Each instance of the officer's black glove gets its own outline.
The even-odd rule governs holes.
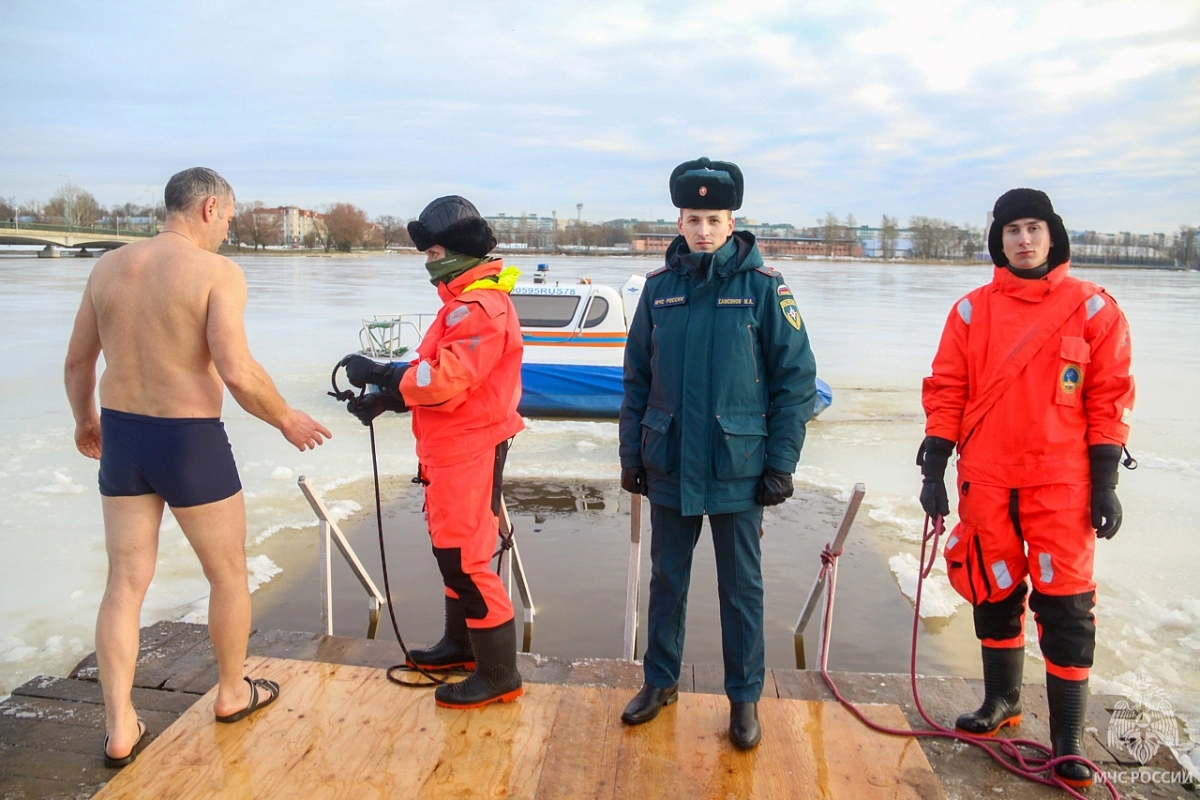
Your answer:
[[[403,375],[411,365],[407,364],[396,366],[388,364],[382,364],[359,354],[351,354],[346,356],[339,362],[339,366],[344,367],[346,372],[347,380],[355,387],[362,388],[369,384],[377,385],[393,396],[399,397],[399,382]]]
[[[927,515],[934,519],[947,516],[949,512],[948,496],[945,484],[945,470],[955,445],[952,441],[934,436],[926,436],[919,449],[916,462],[922,469],[923,483],[920,495],[920,502]]]
[[[408,410],[407,406],[400,400],[380,392],[372,392],[349,400],[346,407],[349,412],[360,420],[364,426],[370,425],[373,420],[385,411],[391,411],[402,413]]]
[[[761,506],[771,506],[781,504],[795,492],[791,474],[786,473],[767,467],[760,477],[755,494],[755,503]]]
[[[1091,445],[1089,449],[1091,480],[1091,524],[1096,530],[1097,538],[1111,539],[1119,530],[1122,520],[1122,508],[1115,491],[1118,480],[1118,468],[1122,454],[1122,448],[1117,445]]]
[[[621,485],[624,490],[636,495],[645,495],[647,479],[645,468],[641,466],[630,468],[622,468],[621,473]]]

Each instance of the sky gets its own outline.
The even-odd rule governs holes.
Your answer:
[[[428,201],[443,194],[464,194],[486,215],[531,213],[589,220],[675,218],[666,181],[675,164],[701,156],[738,162],[745,176],[744,217],[809,226],[830,213],[877,225],[882,217],[930,216],[982,227],[996,196],[1017,185],[1044,189],[1070,229],[1151,233],[1200,224],[1200,3],[1195,0],[932,2],[830,0],[667,2],[328,1],[167,3],[3,1],[0,11],[0,197],[46,200],[68,180],[107,204],[158,199],[170,174],[192,165],[212,166],[230,180],[241,200],[316,208],[335,202],[354,202],[372,215],[416,216]]]

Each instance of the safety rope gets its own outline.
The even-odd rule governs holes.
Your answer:
[[[1005,769],[1018,776],[1037,783],[1060,788],[1077,800],[1089,800],[1060,779],[1054,771],[1056,765],[1070,761],[1078,762],[1089,767],[1108,790],[1113,800],[1120,800],[1120,795],[1105,773],[1085,757],[1072,755],[1053,757],[1052,749],[1035,740],[993,738],[963,733],[943,727],[931,719],[921,704],[917,681],[917,656],[920,609],[923,585],[936,560],[938,541],[944,529],[942,517],[934,518],[932,526],[927,515],[923,533],[914,611],[910,665],[911,686],[916,709],[931,730],[904,730],[888,728],[872,721],[840,693],[827,668],[832,626],[837,573],[837,560],[843,551],[833,551],[828,543],[821,554],[821,577],[828,577],[820,654],[820,669],[822,677],[838,702],[870,729],[887,735],[909,737],[928,737],[952,740],[979,747]],[[930,558],[926,559],[927,548],[932,551]],[[1031,751],[1028,755],[1021,748]]]
[[[382,522],[380,484],[374,425],[372,420],[368,425],[370,436],[370,443],[378,536],[384,585],[384,594],[394,634],[406,658],[406,663],[392,665],[386,669],[386,676],[389,681],[409,688],[420,688],[447,683],[449,682],[434,675],[418,666],[409,666],[407,662],[415,663],[401,635],[395,613],[390,588],[390,584]],[[327,394],[342,402],[359,403],[366,392],[365,385],[356,396],[352,390],[343,390],[339,388],[336,379],[340,364],[334,367],[331,376],[333,390]],[[417,672],[427,680],[413,681],[403,680],[395,676],[393,672]],[[446,674],[461,674],[466,671],[456,670],[440,671]],[[413,481],[426,483],[419,474]]]

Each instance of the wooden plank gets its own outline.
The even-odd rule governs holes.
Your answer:
[[[171,673],[170,666],[177,659],[208,638],[207,626],[182,623],[166,623],[160,622],[140,632],[139,649],[134,685],[146,688],[159,688]],[[74,679],[98,681],[99,676],[95,652],[78,664],[68,676]]]
[[[0,775],[0,797],[4,800],[88,800],[103,784],[99,782],[89,784],[74,780],[59,781],[35,778]]]
[[[690,691],[703,694],[724,695],[724,665],[708,663],[709,664],[695,664],[690,666],[693,678],[693,684]]]
[[[305,796],[393,796],[397,797],[532,796],[561,690],[554,687],[530,686],[520,701],[473,712],[436,709],[429,690],[403,689],[387,682],[382,671],[312,662],[251,659],[247,671],[281,681],[281,699],[243,724],[224,726],[212,723],[212,693],[206,696],[97,796],[106,798],[224,796],[284,797]]]
[[[17,746],[0,748],[0,774],[16,777],[24,777],[47,780],[96,784],[109,779],[115,770],[104,768],[100,753],[100,744],[96,743],[94,756],[60,751],[50,755],[40,750]]]
[[[606,800],[613,797],[616,784],[616,757],[621,745],[622,727],[618,721],[624,706],[623,693],[595,687],[582,687],[563,693],[550,735],[535,800]]]
[[[12,693],[13,697],[32,697],[103,705],[102,689],[97,682],[55,677],[39,676],[14,689]],[[199,695],[186,693],[136,688],[132,689],[132,699],[136,709],[181,714],[197,701]]]
[[[850,800],[869,800],[873,798],[941,798],[945,796],[917,740],[912,737],[893,737],[875,733],[863,725],[837,703],[792,702],[787,704],[793,737],[798,749],[809,748],[817,785],[827,788],[829,797]],[[889,727],[907,729],[907,722],[897,706],[867,705],[861,709],[872,720]]]
[[[93,731],[99,731],[102,737],[105,723],[104,706],[96,704],[28,697],[10,697],[0,708],[0,721],[28,725],[50,722],[84,728]],[[147,710],[139,710],[139,715],[153,730],[162,731],[173,723],[179,715],[175,713]]]

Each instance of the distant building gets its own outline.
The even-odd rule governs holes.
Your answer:
[[[760,252],[765,256],[817,256],[858,257],[863,254],[863,248],[854,240],[840,240],[827,243],[824,239],[808,237],[773,237],[761,236],[756,238]],[[630,250],[637,253],[665,253],[670,243],[676,238],[677,234],[653,233],[633,234]]]
[[[285,246],[302,245],[306,236],[310,233],[316,233],[316,221],[324,219],[323,215],[317,212],[293,206],[254,209],[254,214],[274,215],[280,218],[282,225],[282,242]]]
[[[509,216],[503,213],[493,216],[484,217],[496,234],[538,231],[543,232],[552,232],[556,230],[564,230],[566,226],[566,220],[559,220],[554,216],[540,216],[536,214],[523,214],[515,216]]]

